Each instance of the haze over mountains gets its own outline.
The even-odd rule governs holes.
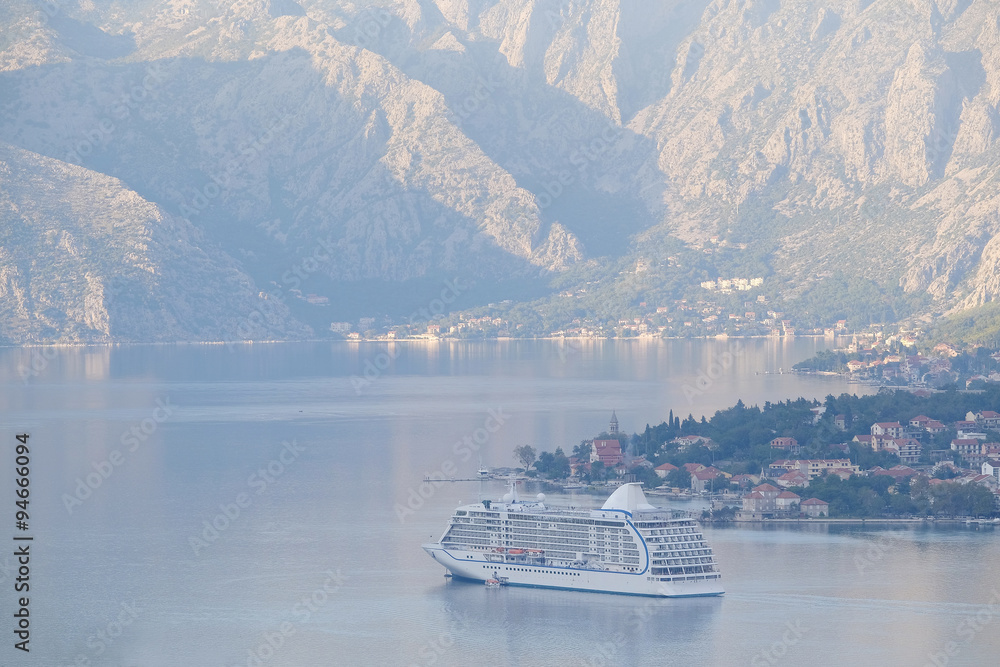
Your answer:
[[[330,321],[380,315],[403,317],[427,304],[449,277],[472,285],[457,305],[538,299],[587,282],[627,294],[668,294],[679,279],[670,267],[696,257],[699,275],[712,278],[742,270],[764,277],[768,296],[793,302],[828,280],[853,275],[926,313],[978,306],[1000,295],[1000,150],[1000,5],[980,0],[876,1],[403,0],[398,2],[111,2],[7,2],[0,6],[0,330],[4,342],[285,338],[319,335]],[[639,262],[649,268],[636,288],[634,274],[609,270]]]

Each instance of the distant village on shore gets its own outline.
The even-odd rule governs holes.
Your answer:
[[[713,499],[713,517],[737,521],[761,521],[790,519],[853,518],[851,492],[868,504],[860,517],[924,518],[1000,517],[1000,413],[988,409],[964,414],[964,419],[947,422],[922,414],[899,420],[872,422],[867,431],[824,448],[839,455],[820,458],[800,458],[804,448],[794,437],[778,436],[766,443],[770,455],[759,471],[734,473],[740,466],[733,460],[719,460],[715,463],[682,460],[721,455],[719,445],[706,435],[690,434],[676,436],[638,454],[643,436],[622,434],[614,411],[607,432],[574,448],[573,454],[543,452],[537,460],[520,446],[515,453],[529,476],[545,478],[571,488],[612,485],[641,480],[649,493],[683,497],[704,497]],[[822,421],[843,435],[853,424],[847,414],[828,415],[825,405],[808,407],[809,425],[819,430]],[[883,465],[859,466],[858,459],[877,458]],[[880,492],[888,500],[882,504],[873,499]]]

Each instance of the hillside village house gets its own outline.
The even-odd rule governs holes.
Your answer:
[[[799,470],[807,474],[810,480],[825,473],[835,472],[839,474],[857,474],[860,470],[858,466],[851,464],[850,459],[819,459],[795,460],[781,459],[770,464],[769,469],[773,474],[779,476],[784,473],[777,472],[781,470],[788,471]]]
[[[981,464],[981,470],[982,474],[994,476],[1000,482],[1000,460],[989,460]]]
[[[884,451],[898,455],[902,462],[907,463],[918,463],[922,453],[922,446],[920,442],[912,438],[907,437],[901,438],[894,438],[874,436],[859,436],[855,439],[862,442],[859,438],[863,438],[870,443],[873,451]]]
[[[1000,428],[1000,414],[994,411],[987,410],[976,413],[970,412],[965,415],[965,422],[975,422],[980,428],[993,429]]]
[[[795,469],[796,470],[791,470],[781,475],[773,480],[777,485],[783,488],[786,488],[794,486],[804,486],[808,484],[809,479],[808,474],[801,470]]]
[[[609,468],[616,466],[623,461],[623,456],[619,440],[609,440],[594,439],[591,454],[591,463],[599,461]]]
[[[775,505],[776,511],[783,512],[792,511],[796,509],[801,499],[797,494],[786,490],[779,494],[775,499]]]
[[[682,452],[695,445],[703,445],[711,449],[715,448],[715,443],[709,438],[697,435],[688,435],[675,438],[670,442],[672,442],[677,445],[678,451]]]
[[[728,483],[726,473],[713,467],[709,467],[698,470],[691,473],[691,487],[694,492],[701,493],[712,490],[716,480],[720,478],[719,483],[724,484]]]
[[[654,469],[655,473],[662,479],[666,478],[669,473],[679,468],[669,463],[664,463]]]
[[[809,517],[814,518],[825,517],[829,516],[829,504],[821,500],[815,498],[811,498],[801,502],[799,506],[802,513]]]
[[[871,428],[871,436],[883,436],[891,438],[899,438],[903,436],[904,428],[899,422],[874,423]]]
[[[800,450],[800,446],[796,439],[789,437],[781,437],[773,439],[770,443],[770,446],[775,449],[780,449],[789,451],[792,454],[798,454]]]
[[[935,420],[931,420],[924,427],[927,432],[931,434],[935,434],[943,432],[947,428],[942,422]]]
[[[951,449],[958,452],[963,458],[980,452],[981,444],[978,439],[970,438],[959,438],[951,440]]]
[[[776,511],[776,500],[781,491],[776,487],[770,484],[765,483],[753,488],[751,493],[743,498],[743,509],[745,512],[758,513],[766,513]]]

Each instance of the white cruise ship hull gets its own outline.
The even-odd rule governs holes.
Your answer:
[[[484,559],[483,552],[445,549],[439,542],[421,545],[427,553],[456,577],[481,582],[495,578],[507,585],[660,597],[690,597],[723,595],[724,591],[720,578],[706,579],[702,577],[654,577],[646,573],[617,572],[515,563],[492,562]]]

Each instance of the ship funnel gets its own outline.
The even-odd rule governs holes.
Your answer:
[[[648,503],[641,487],[641,483],[626,483],[615,490],[601,508],[605,510],[621,510],[632,513],[638,510],[650,510],[657,509]]]

